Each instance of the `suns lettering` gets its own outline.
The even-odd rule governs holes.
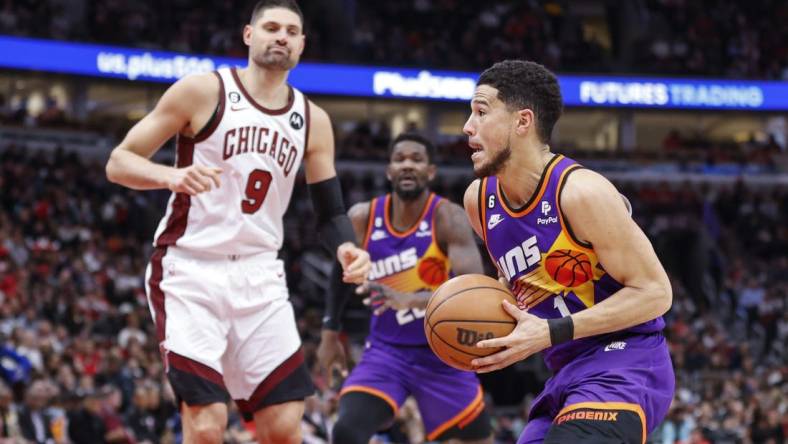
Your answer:
[[[299,150],[289,139],[275,130],[271,131],[267,127],[245,126],[243,127],[233,128],[225,132],[222,154],[225,161],[235,156],[249,153],[268,154],[271,158],[282,170],[285,176],[289,175],[294,169]]]
[[[520,244],[509,250],[502,256],[497,259],[498,267],[508,280],[531,267],[539,262],[541,258],[541,253],[538,247],[536,236],[532,236]]]
[[[414,247],[405,250],[399,253],[373,262],[371,271],[369,277],[370,280],[374,280],[400,272],[415,267],[418,261],[418,257],[416,253],[416,248]]]

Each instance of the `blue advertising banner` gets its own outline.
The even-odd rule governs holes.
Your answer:
[[[559,75],[565,105],[569,107],[590,107],[775,111],[788,110],[788,82],[644,77]],[[195,55],[170,52],[4,36],[0,36],[0,67],[122,79],[133,81],[173,82],[187,74],[210,71],[227,66],[246,66],[246,59]],[[307,93],[346,96],[462,101],[470,101],[479,73],[452,71],[427,70],[312,63],[304,62],[294,69],[289,79],[293,85]]]

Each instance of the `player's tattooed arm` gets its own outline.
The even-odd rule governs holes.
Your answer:
[[[152,111],[132,127],[120,144],[113,150],[106,166],[107,180],[138,190],[163,189],[194,195],[220,186],[221,169],[197,164],[179,168],[158,164],[149,160],[162,146],[168,140],[177,134],[190,137],[198,133],[209,121],[219,102],[220,85],[216,73],[187,76],[175,83],[166,91]]]

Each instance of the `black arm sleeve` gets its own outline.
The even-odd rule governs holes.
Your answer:
[[[336,252],[337,247],[346,242],[356,243],[356,238],[352,223],[347,215],[342,196],[341,188],[338,178],[335,177],[308,185],[311,198],[317,217],[319,234],[324,245],[332,254]]]
[[[323,328],[329,330],[337,331],[341,330],[341,321],[345,307],[353,291],[353,285],[342,282],[342,273],[340,265],[335,260],[331,272],[330,285],[326,299],[326,306],[323,321]]]

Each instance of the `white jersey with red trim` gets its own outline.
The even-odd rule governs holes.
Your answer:
[[[245,255],[278,250],[283,243],[283,216],[289,204],[298,170],[308,143],[309,109],[306,96],[291,86],[287,106],[277,110],[266,109],[255,101],[244,88],[234,68],[225,68],[215,72],[220,81],[220,99],[215,112],[204,129],[192,138],[178,135],[176,166],[183,167],[195,164],[221,168],[221,186],[195,196],[190,196],[184,193],[173,193],[168,202],[167,210],[156,231],[154,245],[160,247],[174,245],[182,249],[222,255]]]

